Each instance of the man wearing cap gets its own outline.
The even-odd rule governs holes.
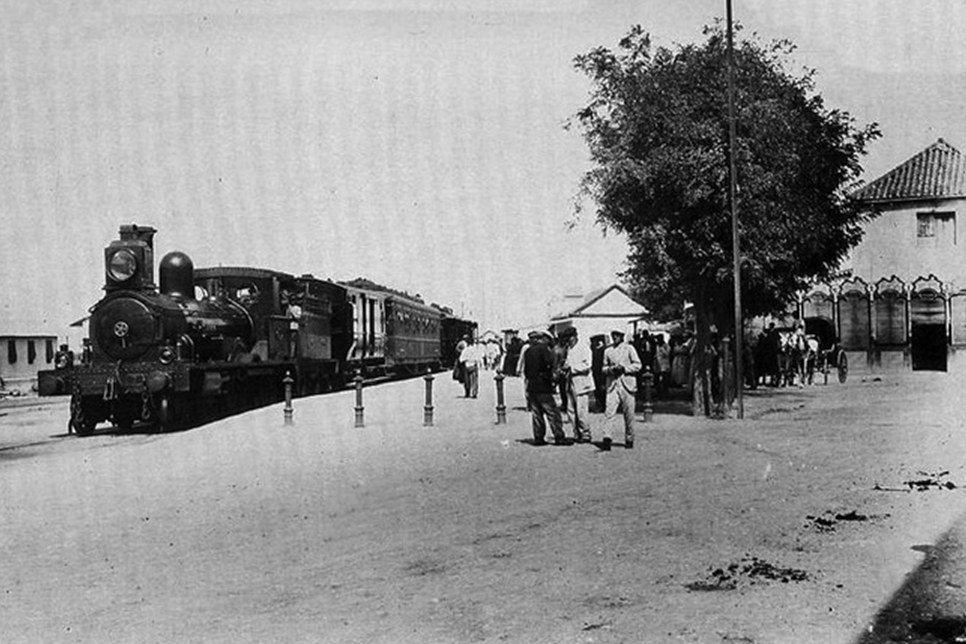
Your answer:
[[[632,449],[634,444],[634,417],[636,401],[636,375],[641,369],[642,365],[637,353],[633,346],[624,342],[624,330],[615,329],[611,332],[612,344],[605,349],[603,360],[603,373],[606,379],[606,399],[602,449],[609,450],[612,442],[612,428],[613,420],[620,408],[624,419],[625,448]]]
[[[549,345],[552,340],[550,334],[544,331],[535,330],[528,335],[530,344],[523,356],[524,366],[523,370],[531,415],[534,445],[546,445],[546,420],[549,419],[551,432],[554,437],[554,442],[559,445],[566,444],[560,414],[554,398],[554,358]]]
[[[567,375],[566,391],[568,403],[567,408],[572,417],[574,437],[577,442],[591,442],[591,432],[589,422],[589,399],[594,390],[591,374],[591,357],[589,346],[580,344],[577,329],[573,327],[569,327],[560,332],[560,337],[566,344],[568,348],[563,372]]]

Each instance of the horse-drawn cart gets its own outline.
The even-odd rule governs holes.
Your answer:
[[[812,359],[812,365],[809,375],[809,382],[812,382],[816,370],[823,375],[823,384],[828,384],[829,374],[832,372],[836,373],[840,383],[845,383],[848,375],[848,358],[846,352],[839,346],[839,339],[836,335],[834,327],[830,320],[819,318],[805,318],[805,330],[810,340]]]

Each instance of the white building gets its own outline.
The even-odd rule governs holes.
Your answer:
[[[610,331],[616,328],[624,330],[628,338],[632,337],[637,328],[646,325],[641,322],[649,313],[645,307],[633,299],[622,286],[616,284],[580,296],[566,296],[560,303],[561,311],[551,317],[550,327],[556,335],[568,327],[576,327],[580,337],[587,340],[597,335],[609,335]]]
[[[0,390],[4,393],[26,394],[36,387],[38,370],[53,368],[54,357],[57,349],[56,336],[22,330],[0,329],[0,384]]]

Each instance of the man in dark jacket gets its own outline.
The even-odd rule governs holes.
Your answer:
[[[524,373],[531,412],[534,445],[546,445],[546,420],[549,419],[551,432],[554,437],[555,444],[562,445],[566,444],[561,417],[554,398],[554,358],[550,345],[552,339],[548,332],[534,331],[529,334],[530,346],[524,354]]]

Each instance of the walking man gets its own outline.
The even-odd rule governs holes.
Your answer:
[[[565,362],[565,372],[567,376],[567,384],[566,388],[568,403],[568,409],[572,415],[574,435],[575,440],[580,443],[591,442],[591,431],[589,421],[589,401],[594,389],[591,373],[591,355],[589,345],[579,343],[578,332],[576,328],[570,327],[561,332],[560,336],[568,345],[568,349]]]
[[[529,335],[530,345],[523,355],[525,380],[531,414],[534,445],[546,445],[546,422],[549,421],[555,444],[560,445],[566,444],[562,426],[561,417],[554,398],[554,357],[549,345],[552,339],[549,333],[542,331],[532,331]]]
[[[465,397],[470,398],[477,398],[478,394],[479,372],[481,366],[483,362],[483,352],[482,347],[471,337],[467,340],[467,344],[460,354],[459,361],[462,365],[464,374],[464,387]]]
[[[624,418],[625,449],[632,449],[634,444],[634,418],[636,399],[636,376],[640,372],[642,364],[634,347],[624,342],[624,330],[616,329],[611,332],[612,344],[604,350],[603,373],[606,379],[606,398],[602,450],[609,450],[612,442],[612,426],[619,409]]]

